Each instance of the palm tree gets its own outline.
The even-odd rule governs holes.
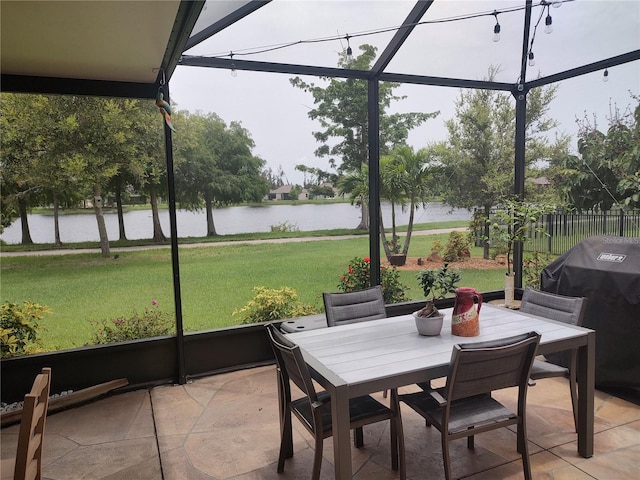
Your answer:
[[[361,226],[365,221],[368,226],[368,218],[364,218],[365,212],[368,212],[368,206],[369,184],[369,174],[368,165],[362,165],[359,170],[350,172],[340,178],[337,185],[339,195],[349,194],[351,200],[351,204],[362,207],[361,209],[363,217],[361,222]]]
[[[405,180],[403,183],[404,190],[403,197],[409,204],[410,213],[407,234],[402,253],[407,256],[409,248],[414,220],[414,215],[415,211],[418,206],[425,206],[429,194],[429,190],[428,186],[431,178],[430,170],[434,167],[430,165],[428,149],[424,148],[414,152],[412,147],[403,144],[402,146],[396,147],[392,153],[396,162],[403,166],[403,171]]]

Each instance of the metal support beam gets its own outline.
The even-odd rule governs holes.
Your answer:
[[[397,30],[394,36],[371,69],[371,78],[377,77],[384,70],[408,37],[427,10],[431,7],[433,0],[419,0],[415,5],[404,21],[401,28]]]
[[[370,254],[371,286],[381,285],[380,265],[381,267],[380,250],[380,156],[379,133],[380,120],[379,97],[379,83],[378,79],[374,78],[368,81],[368,134],[369,156],[369,247]]]
[[[513,92],[516,102],[515,136],[514,181],[514,194],[520,202],[524,200],[525,171],[526,114],[526,100],[528,89],[526,82],[526,73],[529,45],[529,35],[531,19],[532,5],[532,0],[527,0],[526,4],[525,13],[522,50],[520,79]],[[523,247],[521,242],[516,242],[514,246],[513,255],[513,265],[515,276],[514,282],[516,288],[522,288],[523,268]]]
[[[177,229],[176,206],[175,184],[173,154],[172,135],[172,131],[164,121],[164,127],[168,190],[169,215],[170,219],[170,232],[174,294],[175,315],[176,323],[176,357],[178,376],[178,383],[182,385],[186,383],[184,343],[181,292],[179,265],[178,236]],[[168,83],[163,88],[166,102],[170,102]]]

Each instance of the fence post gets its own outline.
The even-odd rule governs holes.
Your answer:
[[[624,235],[625,214],[624,210],[621,207],[620,211],[619,228],[619,236],[623,237]]]

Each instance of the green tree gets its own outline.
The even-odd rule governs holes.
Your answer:
[[[388,160],[381,165],[381,189],[383,196],[392,202],[392,243],[397,246],[399,240],[396,232],[394,203],[398,203],[403,209],[409,207],[409,218],[406,237],[402,249],[402,254],[407,256],[410,244],[416,210],[420,205],[424,206],[430,193],[429,187],[433,182],[433,171],[435,167],[431,161],[430,150],[426,148],[416,151],[408,145],[399,145],[392,150]],[[385,253],[389,254],[385,241]]]
[[[205,208],[207,221],[207,236],[217,236],[213,216],[213,207],[245,201],[260,201],[270,188],[261,171],[265,161],[252,155],[253,142],[248,131],[235,121],[228,126],[214,112],[204,116],[181,112],[185,122],[184,129],[190,131],[183,138],[176,138],[177,150],[176,174],[177,194],[182,207],[193,210]]]
[[[456,105],[456,117],[447,121],[449,152],[441,151],[439,160],[442,164],[442,194],[445,203],[456,208],[480,208],[484,213],[484,218],[488,218],[490,209],[498,204],[501,198],[509,196],[513,193],[514,178],[515,134],[515,108],[508,93],[486,90],[462,91]],[[537,161],[548,159],[554,147],[545,134],[558,124],[548,117],[549,106],[557,91],[556,86],[530,90],[527,97],[526,136],[526,166],[530,166]],[[487,80],[492,81],[499,71],[496,67],[490,67]],[[485,242],[484,257],[489,259],[489,245]],[[554,146],[566,144],[564,138],[558,138]],[[488,224],[483,235],[488,238]]]
[[[640,100],[633,113],[621,114],[617,109],[609,120],[609,127],[606,134],[598,130],[596,122],[591,124],[586,117],[579,123],[578,144],[579,156],[566,156],[563,165],[564,169],[562,173],[565,180],[563,190],[570,205],[580,211],[596,208],[607,211],[615,204],[624,205],[634,208],[640,207]]]
[[[1,186],[0,199],[3,218],[2,223],[5,227],[11,224],[16,217],[21,218],[22,236],[21,243],[26,244],[32,243],[27,216],[31,202],[35,199],[39,189],[33,177],[33,164],[46,146],[45,142],[38,127],[42,119],[46,120],[48,111],[45,97],[41,96],[3,93],[0,98],[0,124],[2,131],[0,138],[0,145],[2,153],[0,164]]]
[[[322,130],[313,132],[313,136],[320,145],[315,152],[316,156],[329,159],[331,164],[339,164],[338,173],[356,174],[368,163],[368,81],[355,79],[320,78],[326,85],[321,86],[303,81],[300,77],[289,79],[293,86],[309,92],[313,96],[315,107],[308,112],[309,118],[319,121]],[[380,82],[379,89],[380,131],[380,155],[386,155],[394,145],[405,143],[411,129],[436,116],[439,112],[431,113],[415,113],[388,114],[387,111],[392,102],[405,99],[392,93],[399,84],[388,82]],[[359,47],[362,53],[352,60],[348,60],[345,52],[339,53],[338,66],[346,69],[369,70],[376,56],[377,49],[370,45],[364,44]],[[365,199],[359,197],[358,203],[362,208],[362,217],[358,229],[368,229],[368,205]]]

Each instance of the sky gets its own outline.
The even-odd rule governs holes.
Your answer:
[[[308,111],[314,107],[312,95],[290,85],[291,75],[240,71],[233,77],[229,70],[178,66],[170,82],[172,102],[178,110],[218,114],[225,122],[238,121],[250,132],[255,143],[254,153],[276,172],[281,166],[289,183],[303,183],[303,174],[295,170],[295,165],[302,164],[328,170],[328,159],[315,157],[314,152],[318,145],[311,133],[320,129],[319,123],[308,118]],[[358,35],[401,25],[415,3],[398,0],[373,1],[355,0],[275,0],[185,53],[191,55],[228,57],[231,51],[238,59],[336,67],[339,52],[346,48],[345,39],[301,44],[265,53],[241,55],[267,46],[321,38],[351,36],[349,43],[356,55],[360,44],[373,44],[380,54],[393,36],[394,31],[372,35]],[[453,22],[433,23],[417,26],[387,68],[389,72],[484,80],[491,65],[501,68],[496,81],[515,83],[519,76],[524,12],[506,12],[507,8],[524,5],[524,1],[477,1],[436,0],[421,20],[439,20],[497,11],[501,30],[499,42],[492,42],[495,19],[493,15]],[[527,79],[553,74],[618,55],[640,49],[640,0],[576,0],[548,10],[552,17],[553,33],[544,34],[546,11],[535,34],[533,48],[537,64],[528,68]],[[577,118],[597,119],[599,129],[606,129],[611,109],[616,107],[623,111],[630,105],[637,105],[630,95],[640,95],[640,61],[609,68],[609,81],[604,83],[602,71],[559,82],[557,97],[551,104],[549,115],[560,124],[550,135],[565,134],[572,136],[572,149],[576,148]],[[404,84],[394,92],[407,98],[392,105],[389,112],[441,112],[438,116],[410,132],[408,142],[416,149],[447,138],[445,121],[454,118],[459,89]],[[223,9],[228,2],[207,3],[207,9]],[[539,6],[533,10],[531,32],[542,10]],[[319,78],[303,77],[305,81],[323,84]]]

